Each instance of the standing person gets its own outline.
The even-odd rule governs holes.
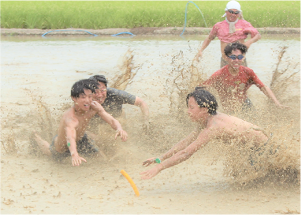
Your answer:
[[[222,16],[225,17],[226,15],[226,19],[224,21],[216,23],[210,33],[208,37],[204,40],[200,49],[196,56],[197,61],[203,54],[203,52],[213,39],[217,36],[220,41],[221,45],[221,55],[222,53],[220,69],[227,64],[227,57],[224,53],[224,49],[228,43],[232,43],[237,41],[243,44],[248,48],[255,42],[259,40],[261,36],[257,30],[248,22],[244,20],[242,16],[242,12],[240,4],[237,1],[233,0],[228,2],[225,9],[225,14]],[[243,61],[243,65],[247,67],[246,57]],[[249,33],[251,35],[251,39],[245,41]]]
[[[279,103],[279,102],[270,88],[263,84],[251,68],[245,67],[241,65],[247,51],[247,47],[243,44],[236,42],[227,45],[224,50],[224,54],[227,58],[228,65],[215,72],[210,78],[199,86],[210,86],[214,87],[217,91],[223,107],[225,111],[232,113],[238,110],[245,109],[249,109],[253,106],[249,98],[248,100],[247,94],[247,90],[254,84],[269,98],[274,102],[277,107],[282,108],[287,108]]]
[[[149,112],[148,105],[140,98],[124,91],[113,88],[107,88],[107,84],[108,82],[104,75],[95,75],[88,78],[97,81],[100,85],[98,90],[96,90],[95,99],[98,102],[103,106],[106,111],[114,117],[119,117],[123,115],[122,105],[124,104],[128,104],[133,105],[140,107],[144,119],[144,123],[143,125],[144,127],[148,132],[149,128]]]
[[[230,144],[232,139],[237,139],[238,143],[253,143],[253,146],[257,148],[261,146],[261,144],[267,143],[268,139],[269,139],[259,127],[248,122],[233,116],[218,112],[217,111],[218,104],[214,96],[203,88],[197,89],[195,91],[187,95],[186,101],[188,108],[188,114],[192,121],[197,122],[199,127],[185,138],[172,147],[171,149],[161,156],[157,158],[151,158],[143,162],[143,165],[147,166],[153,163],[160,163],[153,168],[139,174],[141,174],[142,179],[149,179],[155,176],[163,170],[178,164],[188,159],[199,149],[207,144],[211,140],[216,138]],[[251,161],[249,165],[252,165]]]
[[[97,114],[116,131],[115,140],[119,135],[123,141],[127,141],[127,133],[122,128],[119,122],[106,112],[102,106],[97,102],[92,100],[95,89],[98,89],[98,83],[92,80],[85,79],[76,82],[71,89],[71,97],[74,103],[74,105],[64,113],[61,119],[58,130],[58,135],[55,136],[51,144],[41,138],[38,134],[34,133],[34,138],[43,153],[58,159],[71,155],[72,159],[72,166],[78,166],[83,162],[87,161],[78,154],[83,153],[87,152],[92,153],[100,152],[90,141],[85,133],[87,125],[92,117]]]

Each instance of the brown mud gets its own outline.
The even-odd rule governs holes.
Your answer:
[[[78,167],[71,167],[70,157],[59,163],[41,154],[31,142],[31,134],[35,130],[49,143],[56,132],[59,119],[64,110],[72,105],[71,101],[64,102],[54,108],[46,106],[43,95],[37,96],[36,92],[27,89],[30,110],[17,115],[13,111],[2,114],[1,127],[1,213],[53,213],[115,213],[119,214],[154,213],[158,214],[169,213],[185,214],[194,213],[211,214],[228,213],[232,214],[253,213],[300,214],[300,81],[296,76],[300,75],[299,64],[292,64],[283,59],[287,48],[282,47],[270,86],[281,102],[292,108],[285,111],[277,109],[267,101],[263,101],[256,115],[245,116],[242,112],[235,114],[264,128],[265,133],[274,133],[268,144],[262,147],[262,153],[253,155],[249,145],[239,145],[234,142],[229,145],[217,141],[213,141],[193,155],[189,160],[162,172],[152,180],[141,180],[138,174],[146,169],[141,165],[145,159],[162,154],[181,139],[191,132],[195,125],[186,117],[185,96],[201,81],[207,78],[196,61],[183,61],[183,51],[172,55],[171,67],[165,86],[170,103],[169,114],[156,113],[151,119],[150,134],[146,135],[141,127],[142,123],[139,116],[128,118],[122,123],[129,134],[129,140],[125,143],[114,139],[114,133],[107,124],[95,129],[100,131],[98,146],[104,151],[108,159],[101,157],[86,157],[88,162]],[[126,89],[135,76],[141,65],[135,66],[133,51],[128,49],[120,63],[120,72],[110,80],[110,86],[120,89]],[[140,192],[140,196],[136,197],[130,185],[120,173],[121,168],[126,170],[135,182]],[[250,166],[250,156],[255,163]],[[156,102],[165,101],[158,97]],[[1,107],[1,113],[4,113],[5,107]],[[57,98],[52,102],[57,102]]]

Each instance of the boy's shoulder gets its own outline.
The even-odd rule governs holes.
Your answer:
[[[64,122],[67,123],[74,122],[78,121],[78,117],[76,116],[74,111],[73,108],[71,108],[66,111],[65,112],[63,115],[62,120],[66,121]]]

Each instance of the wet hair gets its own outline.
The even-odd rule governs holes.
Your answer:
[[[107,88],[107,84],[108,82],[104,75],[95,75],[93,76],[92,76],[88,79],[93,80],[104,83]]]
[[[208,108],[208,113],[211,115],[215,115],[217,114],[216,111],[218,107],[218,104],[215,98],[210,92],[206,91],[204,87],[196,87],[195,90],[187,95],[186,101],[187,107],[188,105],[188,101],[190,97],[193,97],[196,101],[199,107],[203,107]]]
[[[79,98],[80,94],[84,94],[84,89],[91,90],[93,94],[94,92],[95,94],[95,89],[98,89],[98,85],[99,85],[97,81],[89,79],[83,79],[74,83],[74,84],[71,89],[71,97]]]
[[[237,42],[233,42],[235,43],[230,43],[225,47],[224,52],[226,56],[232,55],[231,54],[233,50],[239,50],[243,53],[241,54],[245,54],[247,52],[247,48],[244,44]]]

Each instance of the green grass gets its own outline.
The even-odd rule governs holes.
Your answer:
[[[90,1],[1,1],[1,28],[27,28],[50,29],[79,28],[93,29],[116,28],[151,27],[184,27],[185,9],[187,1]],[[248,21],[255,27],[300,27],[300,1],[240,1],[243,12],[244,18]],[[215,23],[223,20],[222,16],[226,5],[227,1],[194,1],[202,11],[208,27],[212,27]],[[187,16],[187,27],[206,27],[199,11],[193,4],[189,4]]]

